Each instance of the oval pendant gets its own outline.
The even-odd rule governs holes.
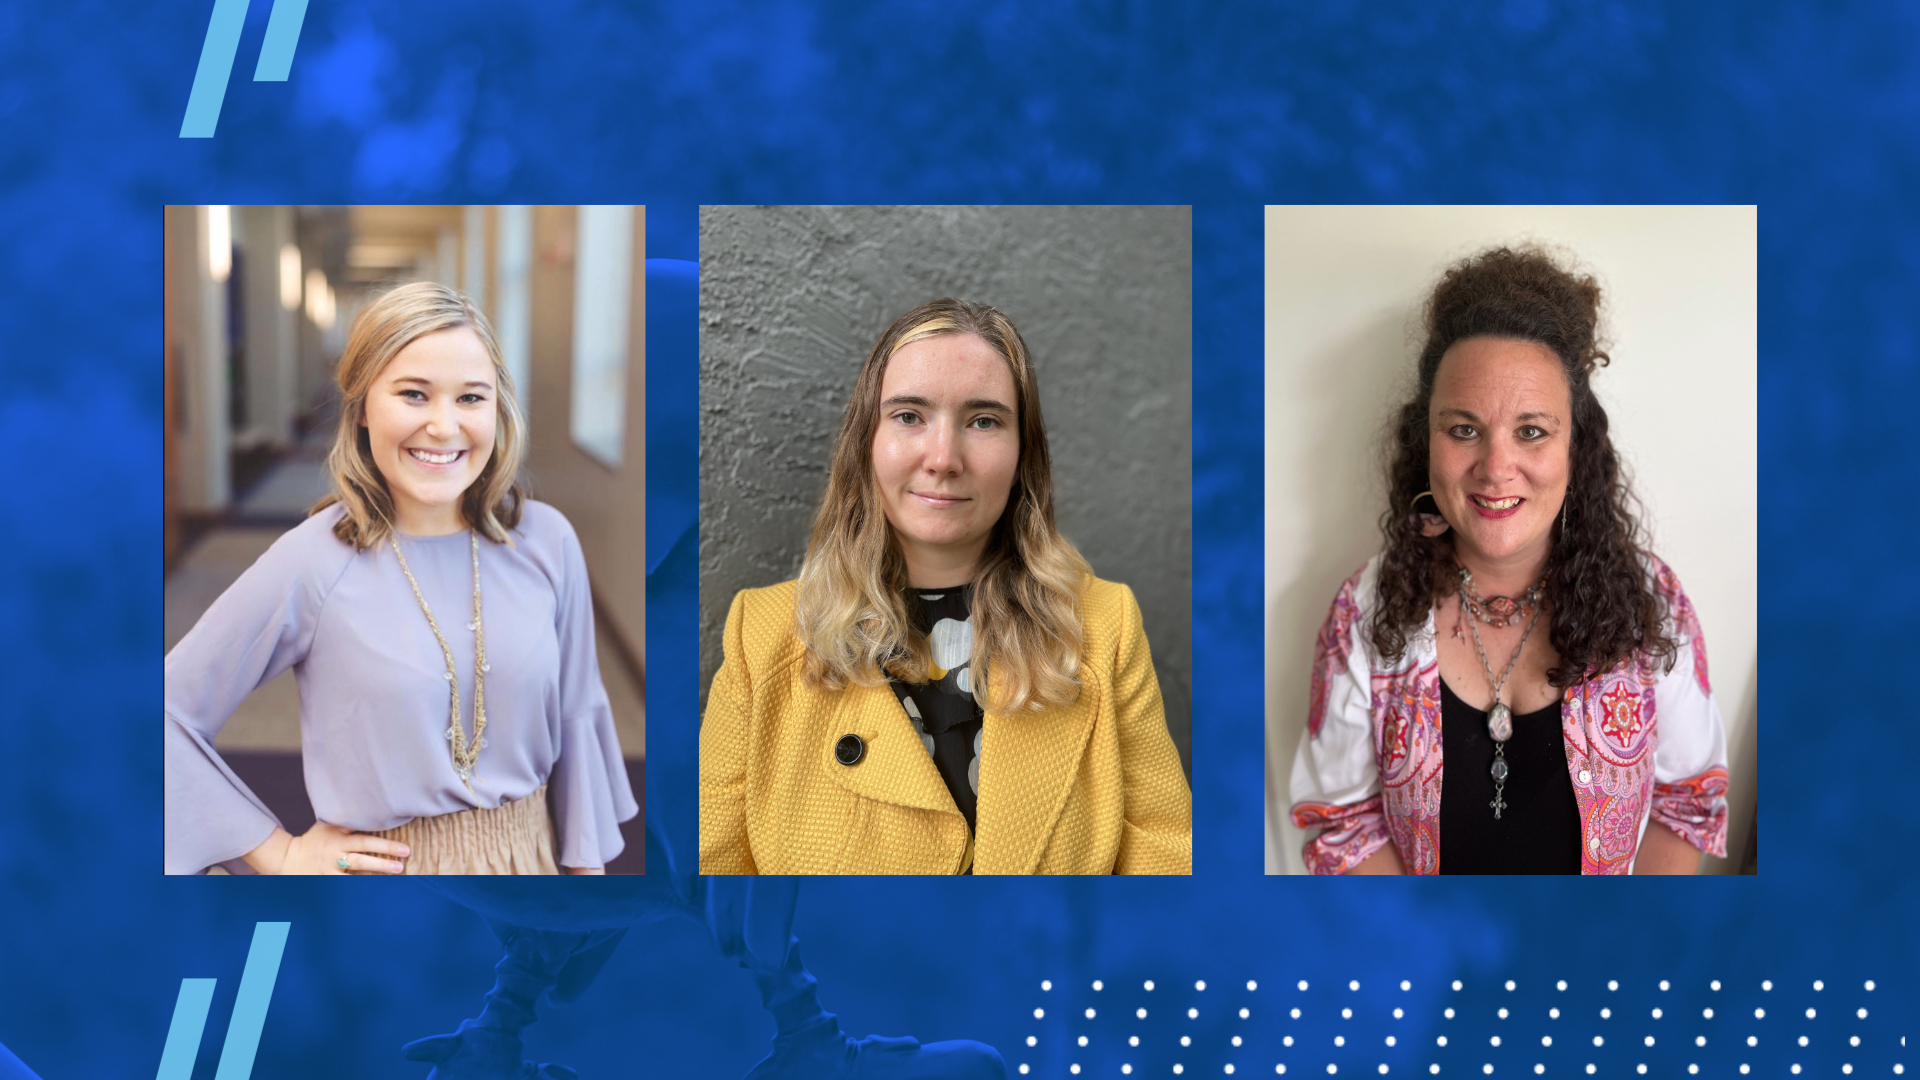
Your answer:
[[[1496,702],[1488,715],[1488,728],[1491,738],[1497,742],[1505,742],[1510,738],[1512,731],[1511,712],[1505,704]]]
[[[1491,766],[1491,776],[1497,782],[1504,782],[1508,775],[1508,763],[1503,759],[1496,759]]]

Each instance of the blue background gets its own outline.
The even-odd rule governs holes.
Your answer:
[[[1195,206],[1195,877],[1180,881],[824,881],[803,886],[797,929],[826,1001],[852,1031],[984,1039],[1038,1075],[1170,1073],[1340,1069],[1510,1073],[1703,1069],[1888,1075],[1915,1016],[1914,726],[1901,697],[1916,599],[1913,406],[1920,341],[1920,17],[1910,5],[1674,3],[1271,4],[659,4],[313,0],[286,84],[251,83],[268,3],[254,0],[214,140],[176,138],[211,5],[75,4],[0,7],[0,450],[14,495],[0,605],[0,1041],[46,1079],[146,1074],[157,1065],[180,977],[220,978],[196,1076],[210,1076],[255,920],[293,923],[254,1075],[422,1077],[396,1048],[475,1013],[498,952],[478,918],[409,881],[163,880],[159,868],[161,221],[164,202],[633,202],[647,204],[650,258],[694,260],[700,202],[1170,202]],[[1761,772],[1767,825],[1758,879],[1473,882],[1263,879],[1260,661],[1262,204],[1273,202],[1734,202],[1760,205]],[[745,974],[721,964],[693,923],[664,923],[631,933],[586,999],[529,1029],[530,1052],[602,1076],[744,1074],[772,1032]],[[685,858],[692,841],[695,411],[691,304],[649,313],[650,812]],[[1564,1001],[1564,1031],[1539,1013]]]

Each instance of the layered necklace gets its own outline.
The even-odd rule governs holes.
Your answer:
[[[467,628],[475,633],[475,683],[474,726],[471,741],[463,730],[461,700],[453,654],[409,566],[396,537],[390,531],[389,540],[409,584],[442,652],[445,665],[445,678],[448,684],[450,723],[444,735],[450,744],[452,763],[470,794],[474,794],[471,777],[480,751],[486,744],[485,677],[490,668],[486,658],[477,535],[469,531],[473,588],[473,617]]]
[[[1507,806],[1503,799],[1504,780],[1509,776],[1509,767],[1504,758],[1504,746],[1512,734],[1512,712],[1500,698],[1504,685],[1513,672],[1539,617],[1539,599],[1545,580],[1545,576],[1528,588],[1519,601],[1505,596],[1482,600],[1473,589],[1471,574],[1464,568],[1459,568],[1461,606],[1473,617],[1466,620],[1493,694],[1493,704],[1488,714],[1488,730],[1496,748],[1490,772],[1496,786],[1495,799],[1489,804],[1497,821]],[[1478,631],[1478,623],[1483,621],[1492,626],[1505,627],[1516,625],[1521,617],[1530,611],[1526,628],[1505,669],[1498,678],[1494,676]]]
[[[1502,596],[1482,598],[1475,589],[1470,571],[1462,567],[1457,569],[1460,579],[1460,592],[1463,608],[1476,619],[1489,625],[1502,628],[1516,625],[1537,606],[1548,575],[1544,575],[1517,598]]]

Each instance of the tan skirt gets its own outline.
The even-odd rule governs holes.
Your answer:
[[[554,834],[545,799],[544,785],[528,796],[491,809],[478,808],[413,820],[398,827],[370,834],[406,843],[411,851],[404,873],[411,875],[557,874]]]

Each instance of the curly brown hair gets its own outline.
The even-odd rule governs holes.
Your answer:
[[[1671,669],[1677,649],[1645,557],[1638,507],[1609,436],[1609,418],[1590,387],[1593,372],[1611,361],[1599,334],[1601,289],[1593,276],[1574,273],[1542,249],[1498,247],[1462,260],[1446,269],[1424,307],[1425,344],[1418,358],[1416,393],[1396,412],[1387,432],[1387,508],[1379,519],[1385,543],[1378,579],[1379,602],[1369,627],[1370,640],[1382,658],[1399,658],[1439,598],[1455,588],[1452,532],[1427,538],[1410,508],[1429,483],[1429,409],[1440,361],[1453,344],[1472,337],[1498,337],[1538,343],[1559,358],[1568,382],[1573,420],[1564,529],[1557,524],[1544,592],[1551,642],[1561,661],[1547,673],[1551,684],[1561,689],[1605,672],[1631,658]]]

